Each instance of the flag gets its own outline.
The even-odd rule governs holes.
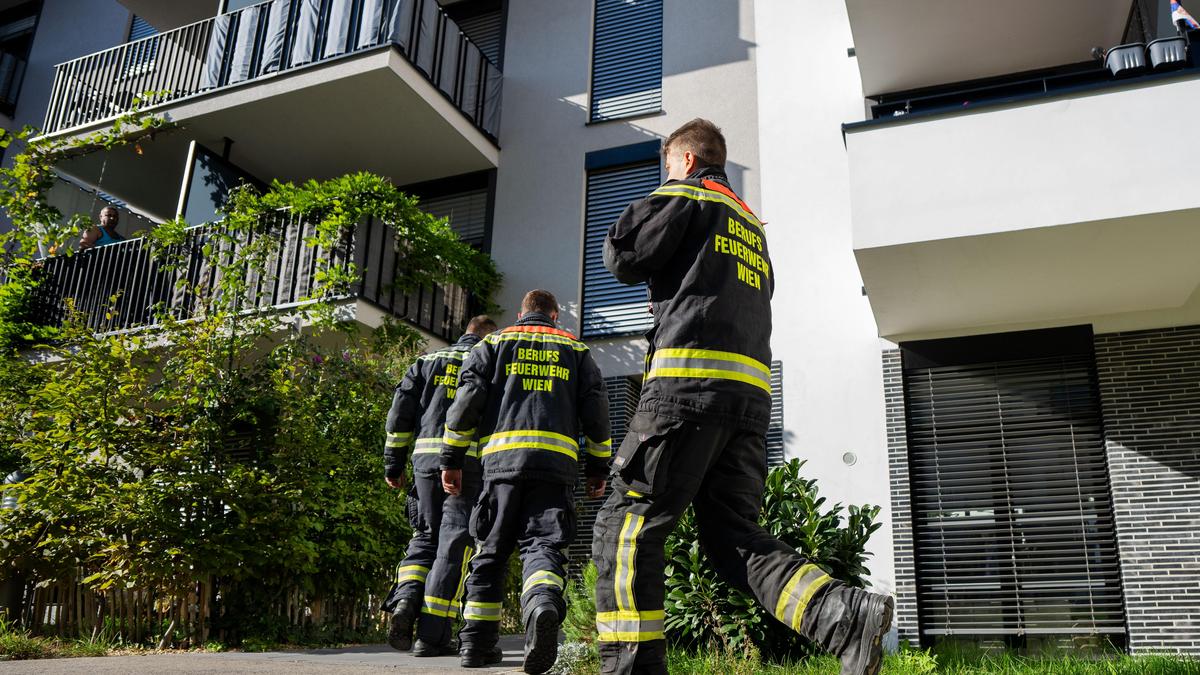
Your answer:
[[[1176,0],[1172,0],[1171,4],[1172,16],[1172,22],[1176,24],[1182,21],[1186,23],[1189,28],[1194,29],[1200,29],[1200,25],[1181,4]]]

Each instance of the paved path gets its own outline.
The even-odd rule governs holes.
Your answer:
[[[495,668],[466,671],[460,668],[458,656],[417,659],[408,654],[396,652],[385,644],[337,649],[306,650],[254,653],[233,652],[219,653],[183,653],[9,662],[0,662],[0,674],[16,673],[108,675],[142,674],[185,675],[229,675],[233,673],[248,673],[256,675],[299,675],[367,673],[410,673],[418,675],[439,675],[447,673],[509,673],[520,672],[522,657],[523,636],[504,636],[499,645],[504,649],[505,660]]]

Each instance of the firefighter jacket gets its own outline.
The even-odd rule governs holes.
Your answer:
[[[604,380],[587,347],[568,332],[557,329],[547,316],[530,312],[515,325],[488,336],[472,349],[461,370],[458,392],[446,418],[441,464],[443,469],[462,468],[463,458],[472,441],[477,441],[485,480],[521,478],[573,484],[577,481],[579,454],[586,453],[586,475],[598,477],[607,475],[611,454],[611,445],[607,395]]]
[[[468,332],[450,347],[420,357],[410,367],[396,390],[386,424],[387,435],[384,452],[385,475],[391,479],[403,474],[408,453],[412,448],[414,472],[420,474],[437,474],[440,470],[439,456],[446,415],[456,395],[458,375],[465,356],[482,338]],[[468,448],[469,454],[477,470],[477,448]]]
[[[605,265],[624,284],[648,283],[655,325],[647,335],[649,350],[639,410],[681,419],[704,421],[718,419],[725,423],[766,433],[771,410],[771,299],[775,282],[762,223],[730,188],[723,171],[707,167],[680,181],[669,181],[646,198],[629,205],[609,231],[604,244]]]

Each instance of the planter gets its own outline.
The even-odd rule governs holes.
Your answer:
[[[1185,66],[1188,62],[1188,51],[1187,40],[1181,36],[1153,40],[1146,46],[1151,66],[1154,70],[1167,70]]]
[[[1105,65],[1115,77],[1125,77],[1138,74],[1146,69],[1146,51],[1144,43],[1132,43],[1113,47],[1106,52]]]

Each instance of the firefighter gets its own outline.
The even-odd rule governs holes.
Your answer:
[[[382,608],[391,613],[387,642],[401,652],[412,648],[414,656],[422,657],[452,654],[451,630],[462,595],[464,571],[472,552],[470,536],[467,531],[469,513],[481,483],[477,451],[473,447],[468,453],[462,493],[447,497],[441,486],[439,453],[446,414],[456,396],[458,375],[467,352],[498,327],[487,315],[471,318],[465,334],[452,346],[421,357],[409,368],[395,393],[387,421],[384,456],[386,483],[393,488],[403,489],[408,450],[412,447],[413,483],[409,491],[409,516],[414,530],[405,559],[398,565],[394,586]],[[413,645],[414,622],[417,638]]]
[[[630,205],[608,232],[604,247],[605,266],[624,284],[648,283],[655,324],[650,332],[643,392],[626,436],[613,460],[613,488],[597,517],[592,550],[598,570],[596,596],[598,636],[603,673],[666,673],[664,629],[664,541],[690,503],[694,508],[702,548],[720,576],[754,596],[779,620],[841,658],[843,673],[878,673],[881,659],[880,639],[890,626],[893,599],[852,588],[832,579],[757,524],[766,475],[765,438],[771,408],[770,347],[774,275],[763,224],[731,188],[723,169],[727,150],[720,130],[708,120],[696,119],[674,132],[662,147],[669,180],[646,198]]]
[[[501,660],[497,644],[507,560],[517,546],[523,563],[521,606],[526,638],[523,668],[526,673],[545,673],[556,661],[558,630],[566,611],[564,593],[567,559],[564,551],[575,535],[574,487],[579,473],[578,456],[585,454],[586,492],[591,497],[603,496],[612,451],[605,384],[587,346],[556,326],[558,306],[553,294],[536,289],[525,296],[517,324],[485,338],[467,357],[460,378],[457,397],[447,416],[441,464],[444,488],[450,495],[463,492],[463,455],[472,442],[478,441],[484,476],[483,491],[471,515],[471,532],[479,547],[470,565],[461,638],[461,662],[464,667],[483,667]]]

